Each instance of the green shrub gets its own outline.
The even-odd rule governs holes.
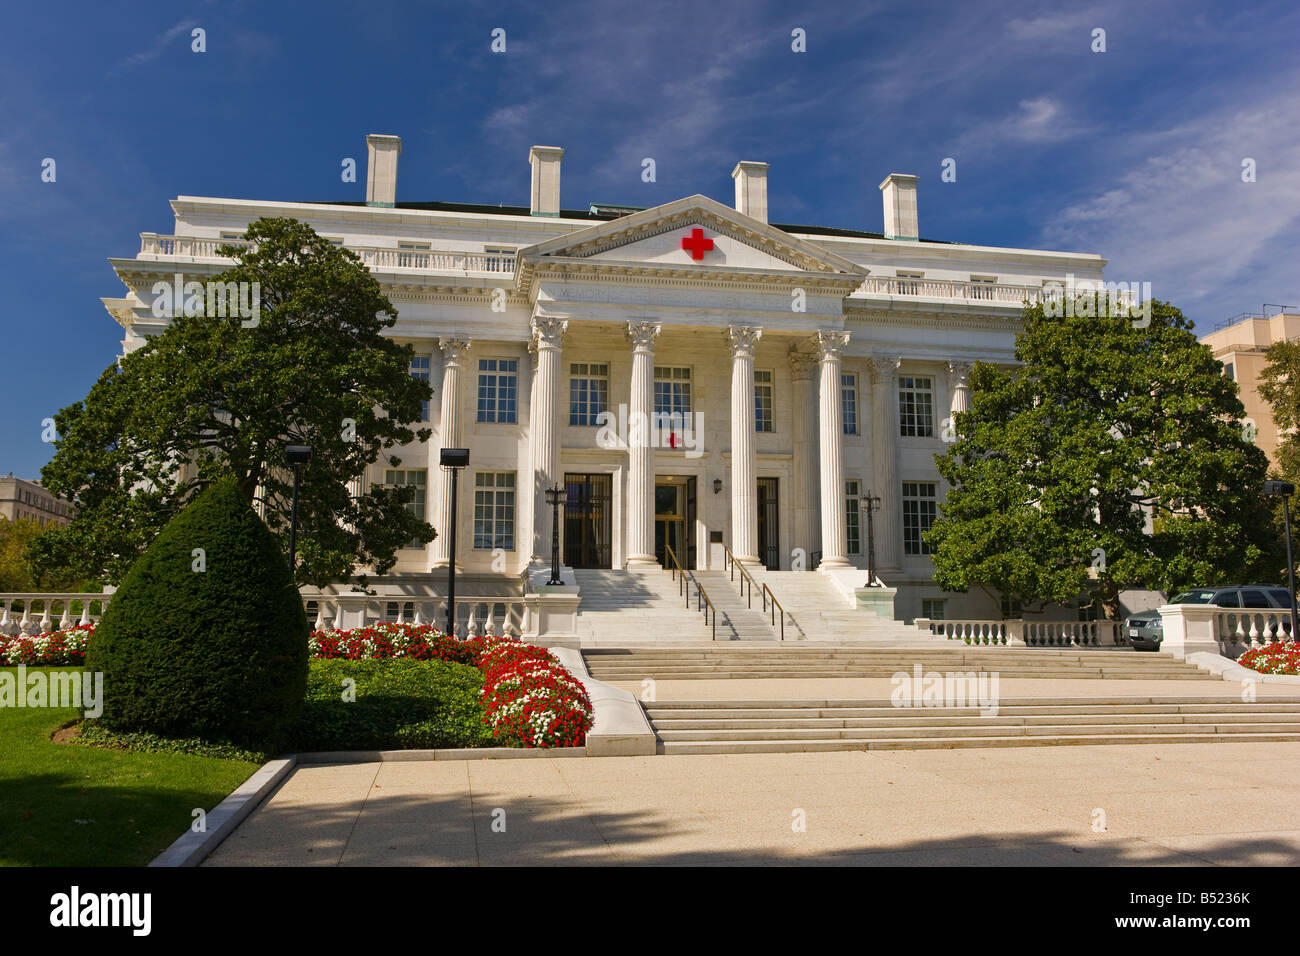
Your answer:
[[[172,738],[196,737],[258,749],[278,750],[301,707],[306,684],[309,629],[302,604],[277,541],[240,493],[231,478],[208,487],[166,526],[128,573],[104,614],[87,655],[87,668],[104,672],[104,724],[121,732],[146,732]],[[195,569],[201,548],[204,570]]]
[[[374,660],[321,659],[311,661],[306,700],[291,739],[291,748],[301,752],[349,750],[462,748],[492,745],[491,730],[485,724],[481,695],[483,676],[475,666],[446,662],[395,658]],[[343,699],[350,678],[355,701]]]

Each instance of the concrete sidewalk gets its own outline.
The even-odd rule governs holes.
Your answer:
[[[1300,743],[1226,743],[835,753],[375,763],[300,767],[211,855],[204,865],[513,865],[624,864],[657,865],[741,864],[964,865],[1300,865],[1300,831],[1294,819],[1295,794],[1300,784]]]

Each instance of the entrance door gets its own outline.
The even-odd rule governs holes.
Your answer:
[[[757,483],[757,528],[758,556],[768,570],[780,570],[780,553],[778,519],[778,478],[758,478]]]
[[[574,568],[611,568],[611,505],[612,475],[598,474],[565,474],[566,497],[564,507],[564,564]]]
[[[688,530],[688,486],[694,479],[657,480],[655,488],[655,552],[660,563],[666,566],[667,557],[666,548],[670,548],[680,564],[687,569],[694,569],[694,550],[690,545]]]

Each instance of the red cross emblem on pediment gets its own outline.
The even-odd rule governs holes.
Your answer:
[[[712,251],[714,247],[713,239],[705,238],[702,228],[694,228],[690,235],[682,238],[681,243],[683,249],[689,252],[694,260],[702,260],[706,251]]]

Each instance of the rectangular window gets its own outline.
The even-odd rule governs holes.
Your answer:
[[[1012,620],[1021,618],[1023,614],[1023,608],[1022,604],[1018,599],[1014,599],[1007,595],[1002,595],[1000,601],[1000,608],[1002,616],[1004,620]]]
[[[691,414],[691,369],[687,367],[654,367],[654,391],[655,413],[659,415],[678,415],[683,416]]]
[[[474,528],[474,549],[486,550],[498,548],[508,551],[514,551],[515,472],[478,472],[475,477]]]
[[[917,272],[913,272],[897,271],[897,294],[904,295],[919,295],[921,290],[920,287],[920,281],[923,277],[923,273]]]
[[[857,555],[862,553],[861,529],[861,501],[860,482],[855,480],[845,481],[845,502],[847,554]]]
[[[755,424],[757,432],[773,432],[773,372],[769,370],[754,370],[755,390]]]
[[[946,620],[945,609],[946,601],[943,599],[921,599],[922,610],[921,617],[930,620]]]
[[[900,432],[902,436],[915,437],[933,437],[933,401],[932,380],[926,377],[899,376],[899,398]]]
[[[416,488],[414,498],[406,503],[406,509],[420,521],[425,521],[425,514],[427,473],[427,469],[387,469],[384,473],[384,484],[391,486]],[[422,547],[416,539],[406,543],[403,547],[412,548]]]
[[[904,553],[908,555],[922,555],[930,553],[929,546],[922,540],[922,535],[930,529],[937,515],[936,484],[931,482],[904,482],[902,486],[902,505]]]
[[[397,246],[400,251],[397,260],[397,266],[404,267],[428,268],[430,257],[428,253],[431,248],[431,244],[426,242],[398,241]]]
[[[1224,366],[1224,374],[1229,378],[1235,380],[1235,372],[1233,363],[1226,363]]]
[[[513,424],[517,422],[517,399],[518,359],[479,359],[479,368],[477,404],[477,422]]]
[[[515,269],[516,250],[512,248],[490,247],[485,247],[485,271],[494,272],[513,273]]]
[[[431,355],[418,355],[413,356],[408,370],[411,377],[426,383],[430,382]],[[426,422],[430,420],[428,399],[421,402],[421,421]]]
[[[971,275],[970,280],[969,292],[972,299],[982,299],[991,300],[994,295],[994,287],[996,284],[996,277],[980,276]]]
[[[843,433],[847,435],[858,435],[857,398],[857,374],[841,374],[842,394],[842,405]]]
[[[596,426],[598,416],[607,410],[608,402],[609,376],[607,364],[587,363],[572,363],[570,367],[570,408],[569,425],[574,426]]]

